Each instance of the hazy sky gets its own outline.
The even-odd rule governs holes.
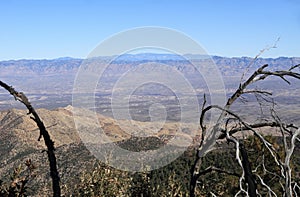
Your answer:
[[[206,49],[209,54],[225,56],[255,56],[262,49],[271,45],[280,37],[277,48],[264,53],[263,57],[294,56],[300,56],[300,0],[294,0],[187,0],[138,0],[124,1],[109,0],[105,1],[97,0],[53,0],[49,1],[37,0],[1,0],[0,5],[0,60],[31,58],[37,59],[44,58],[55,58],[68,56],[73,57],[85,57],[102,41],[108,37],[121,31],[142,26],[156,26],[172,28],[188,35]]]

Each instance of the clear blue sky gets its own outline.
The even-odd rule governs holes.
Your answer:
[[[274,43],[279,36],[281,38],[276,48],[264,53],[263,57],[294,56],[300,56],[300,0],[253,0],[249,1],[241,0],[143,0],[122,1],[110,0],[105,1],[97,0],[80,0],[76,1],[52,0],[47,1],[39,0],[2,0],[0,4],[0,60],[31,58],[35,59],[46,58],[55,58],[68,56],[75,57],[85,57],[104,39],[114,34],[127,29],[143,26],[158,26],[171,28],[183,32],[198,42],[211,54],[231,57],[248,56],[255,56],[263,48]]]

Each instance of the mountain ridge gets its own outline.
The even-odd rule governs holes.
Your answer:
[[[119,143],[124,148],[132,147],[137,148],[133,143],[141,141],[141,145],[149,139],[149,145],[153,145],[159,147],[164,145],[168,140],[172,139],[177,131],[175,124],[168,123],[156,134],[152,134],[153,125],[135,121],[133,121],[133,125],[138,125],[144,129],[147,137],[135,137],[131,138],[131,134],[127,133],[120,128],[120,123],[132,130],[134,126],[130,126],[128,121],[123,121],[117,122],[113,119],[99,114],[97,115],[100,125],[96,124],[86,116],[73,115],[73,107],[68,106],[63,108],[58,108],[53,110],[41,109],[37,109],[37,112],[44,123],[54,143],[56,150],[55,152],[56,156],[62,185],[71,183],[75,184],[80,182],[80,177],[83,172],[87,170],[93,169],[93,165],[99,161],[91,154],[81,140],[80,135],[77,131],[74,121],[74,117],[77,117],[76,121],[79,121],[82,129],[86,132],[92,132],[97,131],[98,127],[102,127],[107,136],[112,140],[110,143],[100,143],[101,147],[105,150],[115,143]],[[44,196],[48,194],[43,188],[49,188],[51,182],[48,169],[47,155],[44,150],[46,150],[43,140],[38,141],[39,131],[34,123],[27,114],[27,110],[13,109],[0,111],[0,175],[0,180],[8,181],[11,174],[19,165],[23,164],[27,159],[31,159],[36,168],[36,176],[33,181],[29,182],[28,185],[34,192],[29,194],[32,196]],[[85,114],[93,113],[83,109],[79,110]],[[178,134],[182,136],[185,135],[189,137],[187,133]],[[153,146],[143,147],[147,150]]]
[[[203,58],[203,55],[199,55],[191,54],[187,55],[192,62],[186,60],[180,56],[172,54],[150,54],[127,54],[120,56],[100,57],[92,60],[100,66],[104,67],[109,75],[121,75],[129,70],[133,69],[140,65],[149,64],[146,66],[151,67],[151,62],[155,62],[159,64],[168,65],[182,72],[193,74],[195,69],[191,69],[192,64],[197,63],[196,67],[201,66],[207,66],[215,64],[224,76],[240,74],[248,67],[255,68],[259,67],[267,63],[272,69],[287,69],[295,65],[300,63],[300,57],[289,57],[267,58],[259,58],[255,59],[250,57],[232,57],[232,58],[217,56],[211,56],[211,58]],[[28,59],[16,60],[0,61],[0,78],[29,77],[35,77],[35,78],[59,76],[70,78],[74,81],[76,74],[79,70],[80,66],[86,64],[89,60],[77,58],[62,58],[39,60],[26,60]]]
[[[150,58],[148,57],[165,57],[169,56],[168,60],[169,59],[173,59],[169,57],[178,57],[182,55],[180,55],[165,53],[141,53],[137,54],[126,54],[107,56],[100,56],[95,58],[104,59],[120,57],[129,57],[127,58],[136,57],[148,59]],[[7,62],[26,61],[58,61],[79,60],[85,60],[86,58],[73,57],[65,56],[60,56],[62,57],[52,58],[26,58],[14,59],[0,60],[0,64],[2,62]],[[217,58],[236,59],[254,59],[256,58],[249,56],[234,56],[228,57],[230,56],[214,55],[209,55],[193,54],[187,53],[189,54],[183,54],[182,57],[186,57],[190,59],[203,59],[203,57]],[[279,56],[275,57],[259,57],[255,59],[273,59],[271,60],[278,59],[287,59],[300,58],[300,57],[296,56]]]

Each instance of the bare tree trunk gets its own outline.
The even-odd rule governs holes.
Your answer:
[[[295,131],[296,132],[292,135],[291,142],[291,147],[289,148],[286,147],[285,153],[286,151],[286,153],[284,165],[285,175],[285,196],[288,197],[293,197],[292,182],[292,176],[290,164],[291,157],[295,148],[295,144],[297,136],[300,135],[300,127],[299,129]]]
[[[202,161],[201,163],[201,159],[200,157],[196,157],[195,161],[192,167],[193,171],[191,172],[190,189],[190,197],[195,197],[195,191],[197,183],[197,181],[199,177],[199,173],[201,165]],[[197,154],[198,156],[198,153]]]
[[[10,94],[14,96],[14,98],[24,104],[27,108],[29,110],[28,115],[32,114],[33,116],[34,117],[29,117],[34,121],[35,121],[40,131],[40,135],[38,139],[39,141],[43,136],[45,143],[47,147],[47,152],[50,170],[50,173],[52,180],[53,197],[57,197],[61,196],[60,181],[59,174],[57,169],[57,165],[55,153],[54,142],[52,141],[50,136],[43,123],[33,107],[32,106],[28,100],[28,98],[22,92],[18,92],[12,87],[1,81],[0,82],[0,86],[7,90]]]
[[[255,197],[257,196],[256,192],[257,188],[257,185],[254,176],[253,176],[250,163],[248,159],[248,155],[246,150],[243,144],[241,142],[239,147],[242,159],[242,163],[245,174],[245,180],[248,186],[248,193],[250,197]]]

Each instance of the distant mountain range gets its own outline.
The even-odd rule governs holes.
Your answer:
[[[242,69],[246,67],[249,63],[253,61],[253,58],[247,57],[234,57],[232,58],[216,56],[211,56],[211,57],[203,55],[188,54],[184,56],[181,56],[173,54],[160,54],[144,53],[142,54],[126,54],[119,56],[102,57],[98,57],[99,62],[104,62],[108,60],[113,60],[112,64],[120,64],[118,67],[123,64],[131,63],[134,65],[139,62],[151,62],[155,61],[162,62],[175,62],[179,65],[186,65],[187,59],[190,60],[202,61],[204,62],[213,60],[218,67],[222,70],[231,69]],[[49,74],[58,74],[73,73],[77,71],[84,59],[73,58],[69,57],[64,57],[55,59],[28,60],[24,59],[20,60],[16,60],[0,61],[0,77],[10,75],[11,77],[16,75]],[[280,68],[285,67],[289,67],[296,64],[300,64],[300,57],[279,57],[277,58],[260,58],[256,59],[252,67],[261,65],[268,64],[272,67]]]
[[[114,85],[124,74],[133,69],[139,68],[140,74],[152,72],[152,70],[163,73],[169,73],[165,66],[157,67],[153,62],[169,66],[183,74],[186,79],[192,84],[199,94],[203,94],[207,87],[201,76],[206,73],[199,73],[196,68],[185,59],[186,58],[194,63],[195,62],[200,66],[205,67],[214,64],[219,68],[224,79],[224,82],[228,91],[232,91],[240,81],[241,77],[244,72],[249,75],[255,69],[265,64],[269,64],[269,70],[279,70],[288,69],[292,66],[300,63],[300,57],[259,58],[255,60],[249,57],[236,57],[230,58],[226,57],[214,56],[210,58],[208,56],[189,54],[183,57],[172,54],[160,54],[145,53],[141,54],[127,54],[119,56],[104,57],[92,58],[100,68],[102,66],[106,68],[99,82],[100,86],[96,87],[96,92],[105,95],[110,94]],[[22,91],[29,95],[31,100],[36,102],[40,106],[45,106],[62,107],[71,104],[71,95],[73,91],[74,82],[77,73],[80,67],[87,60],[67,57],[48,60],[18,60],[0,61],[0,79],[15,87],[17,90]],[[1,97],[8,94],[2,89],[0,89],[0,109],[7,109],[11,104],[9,99]],[[156,94],[165,94],[160,88],[156,88]],[[288,91],[286,87],[281,87],[280,92]],[[268,88],[275,85],[273,83],[269,83]],[[205,72],[211,72],[207,68]],[[51,103],[55,100],[55,104]]]

